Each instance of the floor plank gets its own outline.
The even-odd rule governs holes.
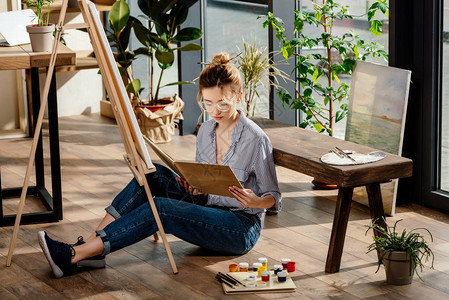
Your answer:
[[[422,273],[423,282],[415,278],[412,285],[405,286],[386,285],[383,267],[376,274],[377,262],[375,253],[366,254],[367,246],[372,240],[372,233],[365,234],[370,219],[368,208],[356,203],[352,204],[340,273],[326,274],[324,269],[337,195],[336,190],[317,190],[312,186],[310,177],[277,166],[278,179],[283,196],[283,209],[277,216],[268,216],[260,239],[252,251],[242,256],[221,256],[168,235],[168,239],[180,274],[173,274],[162,242],[154,242],[152,237],[109,255],[106,259],[107,267],[99,270],[88,270],[60,279],[54,278],[37,242],[37,232],[44,229],[53,237],[73,244],[78,236],[88,237],[104,215],[104,209],[118,192],[124,188],[132,176],[122,157],[124,150],[117,127],[111,120],[95,115],[60,118],[60,143],[64,220],[54,223],[21,226],[11,267],[4,266],[12,232],[12,227],[0,227],[0,299],[22,299],[26,298],[71,299],[85,298],[94,299],[238,299],[243,297],[236,295],[225,295],[214,277],[217,272],[226,271],[230,263],[247,262],[251,264],[261,257],[268,257],[270,266],[279,263],[282,258],[287,257],[296,261],[297,269],[291,276],[297,287],[297,291],[289,294],[259,294],[245,295],[246,299],[447,299],[449,295],[447,284],[449,280],[449,216],[414,204],[396,208],[396,216],[387,219],[390,224],[401,218],[400,228],[427,227],[432,233],[435,241],[430,245],[435,254],[435,269],[425,268]],[[23,182],[31,140],[27,139],[0,140],[0,160],[2,188],[20,186]],[[171,143],[161,145],[162,149],[170,153],[175,159],[195,160],[195,136],[175,136]],[[47,129],[44,128],[45,170],[46,183],[50,182]],[[2,205],[6,213],[15,213],[19,199],[6,199]],[[43,206],[37,201],[27,198],[26,211],[44,210]],[[153,154],[154,162],[160,161]]]

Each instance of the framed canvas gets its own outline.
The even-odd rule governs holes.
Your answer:
[[[411,71],[361,61],[357,61],[351,80],[351,87],[345,139],[346,140],[372,147],[396,155],[401,155],[409,90]],[[397,180],[381,185],[385,214],[394,216],[397,190]],[[364,188],[355,188],[353,200],[368,205],[367,195]]]
[[[110,46],[94,3],[87,1],[88,7],[101,43],[101,49],[107,60],[108,67],[112,76],[114,86],[117,90],[119,97],[119,102],[123,109],[129,127],[138,152],[144,161],[148,169],[154,169],[149,153],[147,149],[134,112],[124,84],[122,80]]]

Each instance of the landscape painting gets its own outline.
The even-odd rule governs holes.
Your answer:
[[[351,141],[393,154],[401,155],[406,112],[411,73],[410,71],[366,62],[358,61],[352,76],[349,108],[345,136],[345,140]],[[394,216],[397,188],[397,179],[389,183],[381,184],[385,214]],[[353,197],[355,201],[368,205],[366,190],[362,188],[355,188]]]

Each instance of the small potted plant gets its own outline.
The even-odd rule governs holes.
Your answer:
[[[34,25],[27,25],[27,31],[29,34],[32,48],[33,52],[50,52],[52,48],[52,43],[53,35],[55,28],[55,24],[49,24],[50,8],[51,4],[56,0],[21,0],[27,7],[35,7],[38,21],[38,23]]]
[[[377,271],[382,263],[385,267],[387,284],[400,285],[411,284],[415,272],[422,281],[422,279],[417,270],[418,266],[421,272],[424,265],[423,259],[426,263],[431,256],[431,265],[433,269],[434,255],[427,242],[424,236],[416,231],[422,230],[428,233],[433,243],[433,237],[429,230],[425,228],[415,228],[407,232],[405,228],[402,232],[397,231],[397,224],[402,220],[397,220],[393,226],[386,226],[386,230],[375,221],[369,225],[366,233],[371,229],[377,233],[373,238],[373,242],[368,247],[367,253],[376,250],[379,254],[379,263]]]

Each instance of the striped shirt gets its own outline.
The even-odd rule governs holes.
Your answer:
[[[259,198],[269,194],[273,196],[275,200],[275,205],[269,211],[278,212],[281,208],[281,194],[278,185],[273,157],[272,145],[269,139],[262,129],[246,117],[240,110],[240,115],[231,136],[231,144],[223,158],[221,165],[229,165],[242,185],[246,189],[251,189]],[[216,164],[216,138],[215,129],[217,124],[215,120],[211,119],[202,124],[199,130],[197,138],[196,161],[202,163]],[[242,206],[238,200],[234,198],[216,195],[208,195],[207,206],[215,206],[228,207],[232,210],[237,210],[244,211],[251,214],[257,214],[261,219],[264,215],[266,209],[260,208],[251,208]]]

